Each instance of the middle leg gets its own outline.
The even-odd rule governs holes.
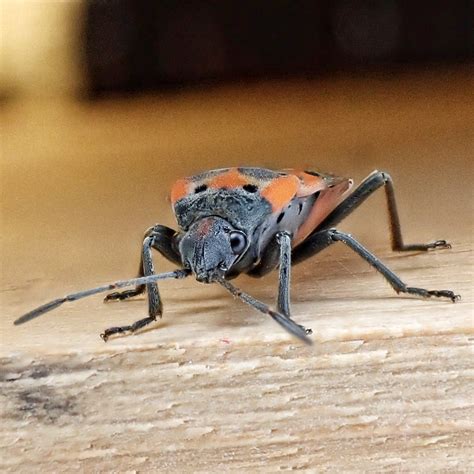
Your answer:
[[[389,218],[392,249],[396,251],[426,251],[432,249],[440,249],[451,248],[451,245],[445,240],[437,240],[433,242],[409,244],[404,243],[396,200],[393,181],[391,177],[387,172],[375,171],[361,182],[359,186],[336,207],[324,220],[318,227],[317,232],[334,227],[357,208],[371,195],[380,187],[384,187],[386,196],[387,207]],[[305,245],[304,241],[301,246]]]

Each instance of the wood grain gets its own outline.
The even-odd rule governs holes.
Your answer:
[[[96,105],[72,103],[11,103],[2,110],[2,165],[1,402],[0,467],[3,472],[213,472],[225,470],[244,472],[290,470],[361,472],[474,472],[472,346],[473,336],[472,185],[473,115],[471,71],[461,70],[380,80],[278,83],[190,92],[181,95],[106,102]],[[148,331],[103,343],[97,335],[107,326],[135,321],[146,313],[145,300],[103,305],[99,296],[71,304],[25,326],[13,327],[13,319],[49,298],[135,274],[142,230],[155,222],[173,223],[165,195],[172,180],[201,168],[238,164],[312,168],[353,176],[358,180],[377,166],[393,175],[407,242],[451,239],[454,249],[425,253],[396,254],[389,250],[383,194],[376,196],[342,225],[378,255],[409,284],[434,289],[453,289],[464,296],[460,303],[397,296],[378,274],[340,244],[295,268],[293,278],[293,317],[314,330],[314,347],[304,347],[274,324],[227,295],[223,289],[189,280],[162,283],[165,317]],[[258,281],[243,277],[237,283],[257,297],[272,303],[275,296],[276,274]],[[171,266],[159,259],[160,270]]]

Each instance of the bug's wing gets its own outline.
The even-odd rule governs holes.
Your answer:
[[[314,194],[319,191],[326,189],[328,185],[327,181],[336,177],[328,175],[324,175],[320,173],[309,171],[303,171],[292,169],[286,169],[282,171],[289,175],[297,176],[299,182],[296,195],[299,197],[305,197]]]
[[[299,227],[293,238],[293,248],[300,243],[311,233],[338,204],[345,193],[352,187],[353,181],[347,178],[326,174],[308,171],[284,170],[289,174],[293,174],[299,178],[300,184],[296,194],[298,198],[303,199],[314,195],[318,195],[309,213]]]
[[[346,178],[330,174],[326,174],[313,171],[303,171],[292,169],[285,169],[281,171],[287,174],[295,176],[299,179],[299,183],[296,195],[299,197],[306,197],[335,186],[340,183],[350,181]]]

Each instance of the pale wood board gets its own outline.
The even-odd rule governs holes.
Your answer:
[[[0,469],[4,472],[215,472],[225,470],[247,472],[295,469],[359,472],[473,472],[473,398],[472,355],[473,327],[472,197],[474,128],[472,70],[458,70],[391,78],[259,84],[221,88],[129,100],[112,100],[93,105],[60,102],[10,103],[2,109],[2,168],[1,403],[2,420]],[[361,178],[376,167],[392,173],[407,241],[450,240],[454,249],[425,253],[398,254],[390,252],[382,191],[340,227],[358,237],[408,283],[433,289],[454,289],[464,297],[458,304],[398,296],[366,263],[339,244],[293,270],[293,317],[314,330],[314,347],[303,347],[272,322],[227,295],[223,289],[189,280],[162,284],[166,315],[152,330],[103,343],[97,335],[106,327],[139,319],[146,311],[145,300],[105,305],[98,296],[65,307],[25,326],[13,327],[14,318],[52,297],[135,274],[142,231],[155,222],[174,223],[165,197],[173,180],[201,169],[238,164],[319,169]],[[259,281],[243,277],[236,282],[260,299],[271,302],[275,296],[276,274]],[[160,259],[159,269],[173,268]]]

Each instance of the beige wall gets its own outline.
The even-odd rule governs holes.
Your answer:
[[[80,0],[52,1],[18,0],[0,0],[0,34],[1,46],[0,79],[0,94],[10,96],[52,97],[58,95],[68,95],[77,92],[82,83],[79,64],[80,57],[78,40],[81,26],[84,2]]]

